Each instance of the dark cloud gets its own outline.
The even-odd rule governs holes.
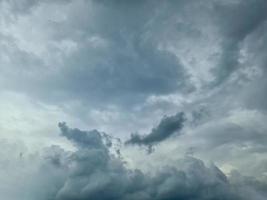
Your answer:
[[[147,46],[147,44],[139,46],[138,43],[142,41],[136,41],[136,46],[134,50],[130,50],[123,45],[122,49],[127,48],[122,52],[116,52],[116,46],[120,46],[119,41],[103,52],[103,55],[94,61],[85,55],[87,53],[91,53],[89,49],[81,50],[78,55],[74,57],[70,63],[71,67],[62,73],[64,78],[60,84],[63,87],[58,89],[69,92],[72,91],[78,96],[93,102],[97,102],[99,98],[103,101],[106,100],[116,103],[116,102],[121,104],[119,105],[136,103],[144,100],[149,95],[167,94],[179,90],[186,92],[187,88],[185,80],[186,76],[182,66],[177,58],[169,52],[158,50],[152,45]],[[77,60],[83,67],[79,70],[73,67]],[[104,57],[106,61],[103,60]]]
[[[181,112],[175,115],[171,116],[165,116],[156,127],[152,129],[151,133],[148,134],[144,136],[142,136],[138,134],[132,134],[130,139],[125,143],[127,144],[147,145],[149,146],[160,142],[166,139],[175,133],[179,132],[183,127],[186,119],[185,118],[185,113]]]
[[[79,130],[80,129],[71,129],[63,122],[62,122],[58,124],[59,127],[63,136],[74,143],[78,147],[82,146],[84,148],[103,148],[104,146],[101,136],[101,135],[97,130],[93,130],[88,132]]]
[[[191,66],[192,60],[199,61],[203,59],[195,60],[193,53],[191,59],[191,43],[208,34],[220,41],[218,45],[219,51],[207,57],[217,60],[209,71],[215,76],[213,81],[208,83],[216,87],[230,78],[232,74],[242,67],[239,61],[241,47],[245,39],[266,22],[266,1],[262,0],[237,1],[233,3],[229,2],[213,1],[204,4],[194,1],[137,1],[133,2],[116,0],[110,1],[69,1],[61,0],[55,1],[64,6],[60,8],[49,0],[42,2],[35,0],[14,1],[1,1],[11,6],[19,8],[8,13],[15,13],[21,10],[40,8],[44,5],[55,5],[48,9],[62,10],[63,20],[56,17],[47,19],[46,15],[36,19],[30,12],[26,12],[28,17],[23,20],[15,20],[11,22],[7,19],[6,23],[23,28],[25,24],[33,28],[34,35],[44,34],[39,44],[44,50],[44,55],[36,55],[34,49],[30,53],[26,46],[18,47],[18,43],[30,44],[30,41],[23,41],[25,36],[23,32],[12,33],[14,45],[6,47],[4,53],[6,57],[11,57],[10,62],[0,58],[2,66],[9,65],[8,69],[3,69],[3,85],[10,90],[22,91],[42,100],[54,103],[70,100],[76,100],[99,106],[114,104],[128,108],[137,104],[142,104],[150,95],[187,94],[196,91],[196,85],[191,81],[192,76],[188,70]],[[189,49],[186,55],[180,53],[180,49]],[[67,49],[73,47],[73,51],[66,53]],[[19,85],[15,80],[25,83]],[[210,48],[207,44],[202,48]],[[189,58],[184,58],[190,54]],[[31,44],[29,48],[35,45]],[[59,46],[63,44],[68,46]]]
[[[240,56],[241,46],[245,39],[267,20],[267,16],[266,12],[267,6],[267,2],[263,0],[251,0],[244,2],[245,1],[240,1],[231,4],[223,3],[214,4],[214,10],[216,13],[215,18],[216,22],[220,24],[219,28],[222,33],[222,50],[218,65],[213,71],[216,76],[216,84],[221,84],[233,74],[237,69],[241,67],[239,61]]]
[[[192,120],[188,127],[190,133],[171,144],[177,144],[175,153],[189,147],[188,155],[198,154],[207,159],[214,159],[224,166],[249,168],[257,178],[266,174],[266,163],[262,159],[266,153],[266,128],[265,124],[267,107],[266,54],[267,1],[263,0],[232,1],[228,0],[197,1],[189,0],[172,1],[148,0],[90,0],[86,1],[52,0],[0,0],[0,89],[22,93],[34,102],[42,101],[42,109],[57,113],[57,107],[63,108],[87,122],[88,115],[98,123],[101,128],[108,129],[102,122],[109,123],[116,117],[120,131],[146,128],[147,124],[154,122],[154,113],[168,113],[180,109],[188,113],[192,111]],[[135,169],[129,169],[123,158],[123,152],[120,145],[114,146],[114,138],[97,130],[86,131],[70,128],[64,123],[59,123],[61,135],[70,141],[76,148],[70,152],[55,146],[45,149],[42,155],[27,156],[22,150],[11,156],[13,149],[3,152],[9,156],[0,156],[1,177],[0,192],[3,198],[10,200],[86,200],[90,199],[143,200],[170,200],[174,199],[189,200],[265,200],[267,195],[266,181],[233,173],[227,176],[215,166],[208,167],[200,160],[188,156],[177,165],[166,162],[161,170],[155,170],[152,162],[151,174]],[[133,134],[126,143],[151,147],[176,134],[180,135],[186,120],[183,112],[162,119],[157,126],[146,135]],[[9,131],[14,119],[18,121],[29,113],[23,113],[17,119],[17,106],[6,106],[10,113],[10,120],[5,120],[0,124]],[[32,121],[27,119],[21,123],[25,130]],[[161,155],[168,149],[161,143]],[[40,120],[42,113],[37,112],[35,120]],[[94,109],[100,112],[100,117],[94,115]],[[5,174],[14,175],[13,180]],[[199,104],[205,104],[204,109],[200,108]],[[166,159],[172,155],[166,154]],[[45,104],[52,103],[51,107]]]
[[[177,166],[166,162],[160,170],[150,169],[151,173],[146,173],[138,169],[128,169],[121,157],[113,155],[103,141],[105,140],[98,131],[82,131],[78,129],[69,128],[66,124],[60,123],[61,135],[65,137],[76,145],[77,149],[74,151],[66,151],[57,146],[53,146],[45,149],[41,155],[19,157],[18,154],[16,160],[10,160],[7,170],[14,170],[16,181],[12,180],[12,176],[6,177],[0,170],[0,177],[12,184],[4,187],[0,185],[1,194],[7,199],[18,200],[34,200],[37,198],[43,200],[85,200],[89,199],[104,200],[168,200],[176,199],[193,200],[211,200],[215,199],[228,200],[264,200],[266,195],[266,183],[252,177],[245,177],[234,171],[229,178],[218,168],[214,165],[207,167],[201,160],[191,157],[186,157],[178,162]],[[0,164],[5,166],[6,160],[0,159]],[[17,176],[21,177],[22,179],[17,180]]]
[[[246,87],[242,88],[241,93],[240,100],[243,100],[245,106],[251,109],[256,109],[262,112],[266,112],[267,108],[266,98],[267,98],[266,94],[267,88],[267,83],[266,79],[267,71],[266,64],[267,66],[267,59],[265,53],[263,53],[267,51],[267,38],[266,34],[267,28],[267,20],[265,20],[259,28],[252,34],[247,38],[246,45],[245,49],[247,54],[247,63],[250,67],[252,72],[257,73],[256,78],[250,78],[246,79]]]
[[[213,122],[213,124],[209,123],[200,128],[201,127],[196,127],[197,131],[197,135],[195,136],[195,140],[201,140],[203,144],[201,148],[208,150],[210,149],[223,148],[228,148],[229,150],[233,148],[233,151],[237,147],[244,147],[241,151],[249,153],[250,152],[254,152],[266,151],[267,136],[265,133],[265,129],[259,130],[253,126],[255,122],[264,123],[261,121],[265,119],[256,118],[258,117],[256,116],[250,118],[251,121],[248,120],[246,125],[243,125],[230,122]]]
[[[77,99],[95,104],[117,104],[121,106],[142,103],[149,95],[163,95],[175,92],[184,93],[192,92],[195,88],[190,81],[188,73],[178,57],[172,52],[160,47],[161,42],[167,41],[163,33],[158,32],[160,24],[166,24],[166,30],[172,28],[171,25],[174,21],[175,10],[171,10],[171,14],[165,14],[160,12],[156,3],[149,1],[139,1],[135,3],[116,1],[110,2],[82,1],[72,2],[72,7],[66,15],[66,20],[55,22],[57,19],[44,22],[45,27],[36,27],[36,29],[41,28],[49,30],[49,34],[46,37],[47,50],[57,52],[55,55],[59,56],[54,60],[63,60],[63,63],[49,63],[49,59],[54,56],[49,57],[45,60],[38,63],[26,63],[20,62],[20,65],[33,65],[33,68],[38,65],[46,72],[41,72],[44,76],[39,76],[40,71],[28,73],[31,77],[24,75],[16,76],[16,66],[10,75],[19,80],[26,83],[20,86],[7,80],[7,87],[27,92],[44,100],[57,101],[65,101],[68,99]],[[72,42],[78,48],[70,54],[65,55],[63,50],[52,45],[68,40]],[[56,68],[59,64],[58,70],[53,70],[49,71],[50,67]],[[166,9],[170,9],[171,5],[167,4]],[[179,5],[174,5],[180,10]],[[128,5],[129,3],[134,5],[133,7]],[[34,53],[30,56],[36,57]],[[169,25],[168,20],[172,20]],[[14,62],[14,66],[19,65]],[[158,2],[158,4],[166,4]],[[150,12],[146,12],[149,8]]]
[[[216,166],[206,167],[202,161],[192,157],[188,157],[181,161],[182,165],[180,169],[170,166],[166,166],[153,175],[146,174],[139,170],[129,170],[120,159],[109,153],[106,146],[103,145],[101,136],[96,132],[87,131],[87,132],[76,129],[70,129],[64,124],[65,128],[61,129],[62,135],[79,145],[79,149],[68,156],[67,161],[64,165],[60,166],[51,158],[51,163],[54,167],[64,169],[66,176],[61,188],[56,192],[54,197],[51,196],[51,200],[71,200],[100,199],[134,200],[138,199],[143,200],[185,199],[196,200],[194,199],[203,200],[221,199],[226,200],[248,200],[255,196],[260,200],[263,200],[265,192],[263,183],[257,182],[242,181],[236,178],[233,186],[226,177]],[[88,146],[85,146],[75,135],[76,133],[79,139],[81,134],[85,135]],[[66,129],[71,130],[71,134],[66,134]],[[52,153],[58,157],[59,153],[56,154]],[[244,188],[250,189],[247,192]],[[92,134],[92,136],[87,135]]]
[[[237,1],[236,3],[230,4],[232,3],[227,4],[221,3],[214,5],[215,10],[218,14],[218,19],[222,23],[221,30],[223,32],[231,39],[235,39],[237,41],[241,41],[247,36],[254,31],[266,20],[267,16],[266,12],[267,6],[267,2],[263,0],[249,0],[245,2],[241,1]]]
[[[9,9],[13,12],[11,13],[16,15],[19,14],[28,14],[31,10],[32,9],[42,3],[67,3],[72,1],[70,0],[54,0],[56,1],[46,0],[42,1],[38,0],[0,0],[0,4],[6,6],[6,9]]]

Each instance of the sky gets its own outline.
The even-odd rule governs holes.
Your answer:
[[[267,192],[267,53],[267,0],[59,0],[0,0],[0,197],[7,200],[211,200],[266,200]]]

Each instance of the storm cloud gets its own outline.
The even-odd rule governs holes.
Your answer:
[[[266,200],[267,166],[267,100],[267,56],[267,0],[261,0],[175,0],[11,0],[0,0],[0,148],[0,190],[1,198],[9,200],[83,200],[93,199],[139,200],[170,200],[174,199],[189,200]],[[155,152],[147,154],[143,147]]]
[[[230,179],[224,175],[222,171],[214,165],[206,166],[201,160],[191,157],[186,157],[178,162],[177,166],[167,164],[159,170],[152,169],[154,173],[145,173],[138,169],[129,169],[123,160],[110,152],[108,147],[104,144],[103,139],[98,131],[82,131],[78,129],[71,129],[65,124],[61,124],[61,134],[76,145],[77,150],[71,152],[65,151],[59,147],[55,146],[47,148],[40,158],[31,161],[31,165],[35,166],[37,161],[38,170],[32,175],[37,176],[23,182],[24,186],[22,191],[15,191],[19,188],[12,188],[11,191],[18,193],[19,199],[34,199],[38,197],[39,199],[64,200],[106,199],[131,200],[150,200],[154,199],[158,200],[171,199],[188,199],[210,200],[214,199],[233,200],[248,200],[255,197],[259,200],[264,200],[266,193],[266,184],[248,177],[244,177],[237,172],[234,172]],[[33,181],[41,181],[33,187],[26,187]],[[6,198],[12,199],[12,196],[5,190]],[[26,165],[24,164],[24,170],[19,170],[20,173],[25,173]],[[17,161],[20,162],[26,162],[26,157]],[[85,137],[87,142],[80,140],[79,137]],[[46,170],[45,177],[43,175],[44,170]],[[35,189],[34,193],[31,189]],[[42,190],[44,186],[46,189]]]
[[[265,189],[267,185],[263,182],[251,179],[250,177],[243,177],[236,171],[230,181],[214,164],[207,168],[201,160],[191,157],[185,157],[181,162],[181,166],[173,166],[166,164],[161,170],[157,171],[153,174],[147,174],[137,169],[127,169],[124,162],[118,157],[110,153],[108,147],[104,145],[103,139],[98,131],[81,131],[78,129],[69,129],[65,123],[63,129],[61,128],[61,133],[67,138],[74,142],[79,146],[78,150],[70,154],[68,164],[70,166],[66,180],[62,186],[57,192],[55,199],[103,199],[120,199],[124,200],[131,199],[156,199],[160,200],[167,199],[197,199],[201,200],[218,199],[230,200],[237,199],[243,200],[252,198],[255,192],[258,199],[263,199],[266,192]],[[83,140],[76,139],[83,135],[88,138],[86,147]],[[72,136],[65,134],[67,129]],[[249,190],[239,193],[246,188]]]

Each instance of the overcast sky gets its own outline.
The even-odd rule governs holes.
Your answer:
[[[267,193],[267,0],[56,0],[0,0],[0,194],[7,200],[162,200],[253,200],[266,200]]]

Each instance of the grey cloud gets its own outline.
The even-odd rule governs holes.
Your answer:
[[[206,138],[205,139],[205,148],[218,148],[225,145],[226,146],[230,146],[234,145],[246,147],[247,145],[247,150],[253,151],[253,149],[258,149],[262,148],[266,149],[265,145],[267,141],[267,136],[264,132],[264,128],[263,130],[259,130],[255,128],[251,128],[244,126],[239,125],[232,123],[214,123],[214,125],[211,125],[203,130],[201,130],[198,137]]]
[[[124,53],[115,51],[116,47],[111,46],[113,50],[109,49],[107,51],[113,51],[112,54],[105,52],[102,57],[108,61],[98,60],[97,59],[95,64],[93,60],[87,60],[86,55],[80,51],[78,57],[71,61],[72,66],[74,66],[76,61],[81,62],[80,64],[85,66],[80,70],[70,67],[67,71],[63,72],[64,79],[59,84],[63,86],[60,90],[69,92],[70,90],[78,96],[93,102],[97,102],[99,98],[103,101],[106,99],[111,102],[118,103],[121,105],[130,103],[130,104],[143,101],[148,96],[154,94],[167,94],[178,90],[179,89],[186,91],[187,87],[184,82],[186,76],[184,73],[183,68],[175,56],[167,52],[155,50],[153,46],[149,47],[139,47],[133,52],[129,52],[126,48]],[[85,64],[87,63],[91,63],[87,66]]]
[[[15,200],[34,200],[37,198],[43,200],[74,200],[99,199],[103,200],[107,199],[126,200],[164,200],[168,199],[201,200],[211,200],[215,199],[230,200],[252,200],[250,199],[264,200],[266,193],[266,183],[249,177],[244,177],[235,173],[229,179],[214,165],[207,167],[201,160],[191,157],[186,157],[178,162],[181,164],[175,166],[166,164],[162,169],[151,174],[145,173],[139,170],[128,169],[123,161],[109,152],[107,146],[103,145],[103,139],[98,131],[82,131],[78,129],[69,128],[66,124],[61,124],[61,135],[65,137],[79,147],[74,151],[68,152],[56,146],[53,146],[45,149],[41,156],[34,159],[26,160],[26,156],[15,161],[13,160],[14,167],[7,168],[22,174],[26,173],[23,177],[31,173],[31,178],[23,178],[23,181],[16,181],[15,187],[9,185],[5,192],[0,184],[0,189],[5,198]],[[27,168],[26,164],[32,167],[29,172],[25,171]],[[23,170],[17,166],[23,162]],[[80,138],[84,138],[85,142],[81,142]],[[0,170],[0,175],[3,179],[3,175]],[[23,184],[22,188],[19,184]]]
[[[192,125],[196,126],[204,122],[208,119],[209,115],[210,114],[208,108],[207,110],[207,106],[201,106],[197,107],[198,108],[192,110],[191,113],[191,119],[190,121]]]
[[[165,116],[156,127],[152,129],[152,131],[148,134],[144,136],[140,136],[139,134],[132,134],[130,139],[125,143],[127,144],[147,145],[149,146],[160,142],[166,139],[175,133],[179,132],[183,127],[186,119],[185,118],[185,114],[182,112],[180,112],[175,115],[171,116]]]
[[[245,2],[243,1],[239,1],[235,3],[220,3],[214,4],[214,9],[216,13],[215,18],[216,22],[220,24],[219,28],[222,33],[222,37],[224,38],[222,42],[222,52],[220,57],[219,62],[217,67],[213,69],[213,72],[216,76],[216,84],[220,84],[229,78],[232,74],[234,72],[241,67],[239,61],[241,46],[245,39],[252,33],[256,31],[258,27],[262,25],[267,18],[266,10],[267,8],[267,2],[263,0],[250,0]]]
[[[114,104],[125,105],[141,103],[150,95],[170,94],[174,92],[185,93],[193,91],[194,87],[191,83],[188,75],[183,65],[175,54],[160,47],[160,41],[166,40],[163,35],[157,35],[153,33],[160,29],[159,24],[170,19],[173,21],[172,16],[176,13],[172,10],[172,15],[158,14],[158,5],[149,1],[133,3],[134,7],[128,5],[130,1],[123,3],[119,1],[113,1],[113,3],[100,3],[92,1],[78,1],[72,3],[70,8],[66,14],[66,19],[61,22],[44,22],[45,26],[35,27],[36,31],[49,31],[46,40],[47,50],[57,52],[53,55],[61,55],[57,60],[62,59],[64,62],[60,64],[56,63],[49,63],[49,57],[43,62],[31,64],[34,66],[38,65],[47,71],[41,77],[31,71],[32,78],[23,75],[18,77],[13,76],[26,84],[20,85],[15,84],[9,79],[6,84],[12,89],[23,91],[36,96],[43,100],[47,99],[53,101],[65,101],[68,99],[75,99],[96,104],[100,102]],[[60,50],[55,48],[53,44],[65,40],[71,41],[78,47],[76,51],[66,56]],[[52,65],[60,65],[59,70],[50,70]],[[16,66],[13,71],[9,76],[15,75]],[[22,61],[21,65],[31,65]],[[167,22],[166,29],[170,27]],[[150,12],[146,11],[150,8]]]
[[[227,80],[238,69],[242,67],[239,62],[240,46],[248,36],[263,24],[266,19],[265,9],[267,3],[262,0],[249,0],[248,2],[238,1],[234,3],[215,1],[204,4],[194,1],[179,1],[175,2],[167,1],[72,1],[69,5],[63,0],[59,2],[67,7],[64,11],[64,20],[57,21],[57,19],[30,21],[35,17],[28,13],[29,23],[37,23],[41,26],[31,26],[35,32],[44,34],[44,45],[47,52],[54,52],[53,55],[39,57],[19,48],[16,58],[7,63],[3,60],[0,64],[10,66],[4,70],[3,77],[11,77],[3,81],[5,86],[11,90],[23,91],[44,101],[55,103],[74,99],[99,106],[114,104],[128,108],[133,105],[142,104],[146,98],[152,95],[166,95],[175,93],[186,94],[194,92],[196,89],[184,64],[182,55],[177,54],[164,47],[171,47],[174,42],[186,41],[191,37],[201,37],[203,27],[208,17],[215,20],[208,21],[207,29],[214,26],[219,33],[220,43],[220,53],[214,55],[218,61],[211,70],[216,79],[211,85],[215,87]],[[37,1],[15,1],[10,1],[9,4],[23,7],[33,7],[30,5],[43,5]],[[64,49],[57,47],[66,40],[77,47],[69,54],[64,55]],[[50,0],[45,2],[55,6]],[[174,46],[178,50],[184,46]],[[14,79],[24,83],[19,85]],[[19,58],[25,54],[25,60]],[[20,67],[24,66],[22,75]],[[199,5],[202,9],[195,10]],[[19,22],[15,20],[12,24]],[[14,54],[8,52],[9,56]],[[7,20],[7,24],[12,23]],[[35,66],[39,66],[37,71]]]
[[[210,116],[207,121],[202,122],[199,124],[193,124],[192,128],[193,134],[185,134],[187,138],[185,142],[181,142],[177,141],[177,146],[186,144],[191,147],[186,153],[197,155],[204,159],[207,158],[220,163],[220,166],[225,165],[227,170],[230,170],[227,166],[233,167],[246,174],[257,177],[265,176],[266,167],[259,167],[258,164],[265,160],[267,150],[266,145],[267,139],[265,122],[266,120],[266,116],[254,110],[255,111],[238,111],[241,113],[229,115],[230,119],[222,117],[216,120],[214,116]],[[258,160],[254,160],[256,156]]]
[[[236,187],[238,192],[239,192],[241,199],[244,198],[248,198],[248,196],[253,196],[254,199],[257,199],[262,200],[267,194],[267,184],[266,180],[263,179],[263,181],[258,180],[253,177],[249,176],[242,176],[237,170],[233,170],[230,175],[230,181],[233,186]]]
[[[101,136],[101,135],[97,130],[93,130],[88,132],[79,130],[80,129],[71,129],[63,122],[62,122],[58,124],[59,127],[63,136],[67,138],[67,139],[71,141],[79,147],[81,146],[84,148],[103,148],[104,146]]]
[[[244,121],[237,123],[226,120],[218,121],[214,119],[209,119],[205,122],[197,124],[194,123],[192,127],[193,134],[191,135],[189,134],[184,136],[188,136],[187,140],[191,148],[188,149],[188,153],[191,153],[206,157],[215,161],[222,162],[220,163],[228,162],[232,165],[240,168],[244,168],[244,162],[250,162],[254,155],[256,154],[260,157],[264,158],[267,150],[265,145],[267,141],[266,126],[264,126],[264,122],[266,118],[262,118],[256,115],[252,112],[246,113],[240,116],[235,116],[236,118]],[[248,172],[247,168],[246,168],[243,172]],[[242,117],[249,118],[244,120]],[[254,116],[248,116],[254,114]],[[254,176],[256,173],[252,173]],[[224,152],[228,152],[227,154]]]
[[[130,129],[136,125],[133,119],[139,118],[139,125],[145,128],[144,115],[153,118],[153,113],[162,112],[167,113],[167,108],[159,105],[143,109],[144,102],[151,96],[168,98],[170,94],[179,94],[175,103],[168,107],[168,111],[180,109],[189,113],[192,105],[197,107],[204,102],[207,107],[207,111],[201,109],[192,114],[194,128],[198,134],[188,136],[189,140],[181,140],[181,149],[188,143],[192,144],[192,151],[203,153],[205,158],[227,163],[234,161],[245,168],[256,158],[265,156],[267,138],[264,130],[255,123],[250,128],[242,126],[242,119],[239,125],[232,123],[217,124],[214,122],[230,115],[238,109],[256,109],[264,115],[267,109],[266,52],[266,17],[267,4],[265,0],[231,1],[185,1],[123,0],[67,1],[59,0],[60,5],[51,0],[39,1],[35,0],[9,1],[0,0],[1,6],[8,3],[11,9],[0,8],[8,17],[0,25],[0,84],[1,90],[14,90],[30,96],[34,101],[39,100],[64,107],[67,101],[82,102],[80,111],[73,109],[85,122],[88,110],[106,107],[115,104],[123,114],[122,118],[130,124]],[[125,166],[120,149],[116,149],[118,155],[112,153],[113,143],[108,135],[95,130],[85,131],[70,128],[64,123],[59,123],[61,134],[76,146],[77,150],[69,152],[56,147],[50,147],[45,156],[18,182],[25,182],[27,186],[17,187],[16,181],[7,182],[8,186],[0,183],[0,192],[5,199],[36,200],[53,200],[122,199],[159,200],[163,199],[210,200],[216,199],[231,200],[264,200],[266,196],[266,184],[253,178],[227,177],[215,167],[206,167],[202,161],[192,158],[188,158],[182,161],[186,166],[182,170],[175,166],[167,167],[151,176],[139,170],[130,170]],[[147,135],[134,134],[127,143],[141,145],[150,147],[172,136],[176,132],[180,134],[184,124],[184,120],[179,113],[174,116],[166,117]],[[197,88],[191,81],[190,69],[205,80],[205,70],[212,73],[214,81],[206,80],[209,87]],[[23,174],[25,165],[18,161],[15,168],[8,166],[10,173]],[[254,69],[259,70],[258,75],[250,79],[244,71]],[[259,176],[266,172],[266,162],[262,166],[253,168]],[[202,47],[195,48],[195,41],[199,42],[204,35],[208,35]],[[210,59],[216,61],[211,69],[202,69],[202,65],[210,64]],[[118,118],[118,124],[124,134],[126,125]],[[6,196],[7,192],[15,194],[15,188],[19,188],[13,199]],[[209,43],[209,36],[218,42],[218,46]],[[207,125],[207,129],[198,131],[202,125]],[[204,53],[207,49],[212,51],[211,56]],[[2,180],[9,180],[0,172]],[[200,66],[192,65],[194,59]],[[201,54],[196,59],[192,54]],[[233,116],[235,120],[239,121],[239,116]],[[125,112],[122,108],[135,112]],[[185,55],[179,51],[185,49]],[[141,111],[136,111],[136,104]],[[8,163],[14,158],[7,158]],[[244,56],[247,61],[242,63]],[[52,15],[55,10],[58,15]]]
[[[121,141],[120,138],[117,138],[105,133],[106,132],[100,132],[94,129],[95,130],[87,131],[82,131],[76,128],[74,129],[68,127],[65,122],[60,122],[58,125],[61,131],[61,135],[65,137],[73,143],[76,147],[80,148],[80,147],[84,148],[93,149],[105,149],[106,146],[110,151],[114,152],[119,155],[120,154],[119,150],[121,145]]]
[[[249,78],[245,81],[247,82],[246,87],[242,88],[240,97],[240,101],[243,101],[244,105],[250,109],[256,109],[262,112],[266,112],[267,108],[266,98],[267,98],[266,94],[267,88],[267,83],[266,79],[267,71],[266,64],[267,66],[267,61],[265,52],[267,51],[267,38],[266,34],[267,28],[267,20],[265,20],[262,26],[258,27],[257,31],[256,31],[247,38],[246,43],[246,47],[245,49],[247,53],[247,63],[257,74],[255,78]]]
[[[42,0],[44,1],[36,0],[0,0],[0,4],[7,6],[6,8],[11,10],[13,15],[27,14],[34,8],[40,4],[43,3],[67,3],[72,1],[70,0],[54,0],[56,1],[50,0]]]
[[[258,28],[266,19],[267,15],[266,13],[267,5],[266,1],[262,0],[249,0],[245,2],[241,1],[231,4],[223,3],[213,5],[217,13],[218,11],[218,19],[222,24],[221,31],[225,33],[228,37],[236,39],[237,41],[241,41],[247,36]]]
[[[248,86],[249,91],[245,91],[243,90],[240,99],[241,97],[244,101],[244,103],[248,108],[253,109],[257,109],[266,113],[267,108],[267,104],[266,99],[267,98],[266,94],[267,93],[263,91],[267,91],[267,82],[265,78],[266,77],[266,73],[263,73],[261,78],[252,82],[252,84]]]
[[[66,178],[64,183],[52,199],[61,200],[61,199],[68,200],[77,199],[75,200],[90,199],[114,199],[133,200],[138,199],[143,200],[155,199],[153,200],[174,199],[187,199],[210,200],[214,199],[233,200],[245,200],[250,199],[255,196],[260,200],[264,198],[265,190],[259,190],[257,185],[261,185],[265,187],[263,183],[259,182],[256,184],[250,182],[236,181],[233,187],[227,179],[227,178],[216,166],[206,167],[202,161],[194,158],[188,157],[181,161],[182,165],[181,170],[171,166],[167,166],[152,176],[144,173],[138,170],[131,170],[127,169],[121,160],[111,155],[105,146],[101,145],[92,145],[89,150],[83,143],[79,143],[81,148],[69,157],[69,166],[75,166],[66,171]],[[244,182],[249,191],[242,191]],[[96,137],[97,143],[101,143],[102,137]],[[81,131],[85,135],[93,133]],[[62,134],[73,141],[68,135]],[[78,129],[73,129],[77,133]]]

